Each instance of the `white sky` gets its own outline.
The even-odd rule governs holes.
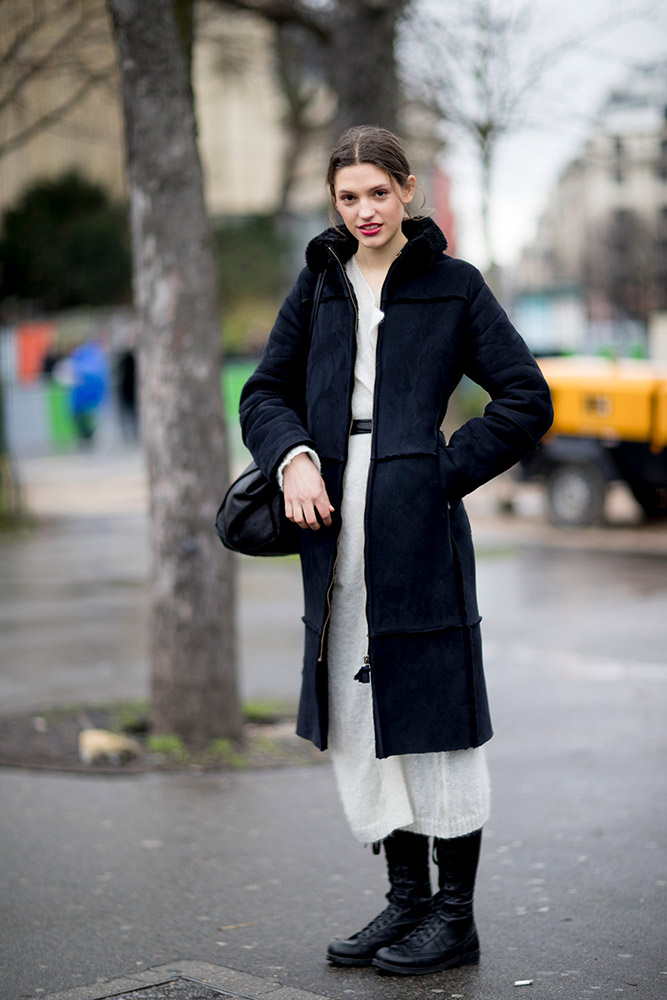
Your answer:
[[[559,41],[613,14],[622,14],[632,10],[653,8],[652,13],[608,32],[583,52],[570,55],[549,73],[545,81],[545,94],[536,96],[531,116],[542,121],[541,128],[509,136],[501,146],[493,199],[493,237],[496,255],[501,264],[510,265],[516,261],[522,247],[530,241],[550,188],[561,170],[580,150],[589,128],[584,122],[593,118],[609,90],[623,84],[633,64],[667,58],[667,0],[537,0],[533,0],[535,47],[542,48],[547,37]],[[458,234],[457,254],[484,268],[486,259],[479,217],[479,190],[476,183],[475,159],[460,147],[448,153],[444,163],[454,182],[454,207],[457,214]],[[512,8],[518,0],[498,0],[499,4]],[[555,112],[549,121],[546,111],[547,103]]]

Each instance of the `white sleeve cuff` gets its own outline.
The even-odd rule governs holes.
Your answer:
[[[278,467],[276,475],[279,488],[282,492],[283,488],[283,478],[284,470],[294,457],[305,452],[315,465],[320,472],[321,470],[321,465],[318,454],[307,445],[298,445],[291,449],[285,456]]]

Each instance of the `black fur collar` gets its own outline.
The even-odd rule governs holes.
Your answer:
[[[447,241],[443,233],[433,220],[427,217],[416,219],[406,219],[403,224],[403,231],[409,241],[402,252],[421,266],[428,267],[443,253],[447,246]],[[337,228],[329,228],[310,241],[306,249],[306,263],[309,270],[314,273],[318,273],[326,267],[330,259],[330,247],[344,264],[357,250],[358,242],[344,226]]]

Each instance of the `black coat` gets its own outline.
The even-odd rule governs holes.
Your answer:
[[[385,315],[378,336],[371,455],[365,519],[365,566],[369,644],[377,757],[481,746],[492,734],[482,665],[472,540],[462,497],[505,470],[535,448],[553,420],[549,389],[528,349],[474,266],[445,255],[446,238],[430,219],[405,222],[408,242],[391,267],[383,286],[381,306]],[[305,601],[305,652],[297,732],[324,750],[327,744],[327,627],[348,444],[356,346],[356,301],[342,264],[357,250],[357,240],[332,228],[314,239],[306,250],[307,265],[282,306],[260,364],[243,389],[240,411],[244,439],[264,474],[274,476],[283,456],[295,445],[305,443],[318,453],[328,494],[336,511],[333,528],[301,532],[301,555]],[[469,420],[446,441],[440,429],[451,394],[465,373],[492,396],[483,416]],[[309,351],[306,336],[316,275],[326,271]],[[351,682],[362,663],[349,664]]]

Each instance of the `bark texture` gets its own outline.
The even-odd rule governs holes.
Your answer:
[[[149,470],[153,567],[150,648],[153,727],[157,733],[178,733],[192,749],[203,748],[215,737],[239,737],[242,728],[235,669],[235,609],[232,555],[221,549],[213,528],[216,508],[227,482],[227,462],[220,383],[219,318],[211,238],[204,203],[201,169],[196,144],[192,99],[172,3],[165,0],[107,0],[119,55],[125,116],[134,259],[135,296],[141,324],[139,348],[142,430]]]
[[[345,128],[364,123],[380,125],[396,132],[399,94],[395,54],[395,41],[398,24],[406,4],[406,0],[338,0],[332,15],[333,22],[330,38],[330,77],[332,86],[338,98],[338,110],[333,129],[334,136],[338,136]]]

